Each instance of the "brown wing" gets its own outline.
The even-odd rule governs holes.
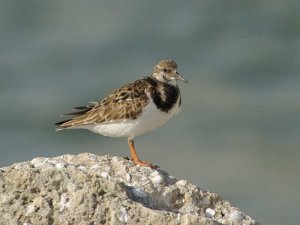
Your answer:
[[[148,98],[146,93],[151,91],[152,85],[145,79],[141,79],[113,91],[110,95],[105,98],[100,102],[92,106],[88,106],[87,108],[79,107],[79,109],[82,109],[83,114],[79,116],[73,118],[56,124],[60,128],[66,128],[76,126],[109,122],[124,121],[130,119],[136,119],[138,115],[142,113],[143,108],[148,102]],[[76,115],[79,113],[70,113],[70,115]]]

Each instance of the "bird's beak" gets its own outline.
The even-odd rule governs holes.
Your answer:
[[[187,79],[186,81],[176,70],[176,80],[180,80],[186,83],[188,83]]]

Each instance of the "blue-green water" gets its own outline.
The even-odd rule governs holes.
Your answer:
[[[108,1],[65,1],[12,0],[0,2],[0,167],[19,161],[23,161],[40,156],[53,156],[86,152],[124,156],[129,154],[126,139],[107,138],[82,130],[55,132],[53,124],[62,119],[59,115],[69,111],[72,107],[102,98],[114,88],[149,74],[159,60],[169,58],[175,60],[179,65],[180,73],[189,80],[189,84],[180,84],[183,100],[183,111],[165,126],[153,132],[135,139],[139,154],[142,158],[159,165],[176,177],[187,179],[201,187],[218,193],[262,223],[275,225],[299,223],[300,187],[300,41],[300,2],[279,0],[243,1]]]

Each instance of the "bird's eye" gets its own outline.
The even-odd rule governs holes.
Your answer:
[[[165,72],[169,71],[165,68],[162,69],[164,73]]]

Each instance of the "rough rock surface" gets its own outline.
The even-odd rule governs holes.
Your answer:
[[[48,224],[87,224],[91,225],[102,224],[172,224],[232,224],[255,225],[259,224],[216,194],[203,190],[184,180],[178,180],[170,175],[165,171],[136,166],[126,159],[108,156],[101,156],[85,153],[78,155],[66,155],[54,158],[36,158],[28,162],[16,163],[11,166],[0,169],[0,224],[21,224],[25,225]]]

